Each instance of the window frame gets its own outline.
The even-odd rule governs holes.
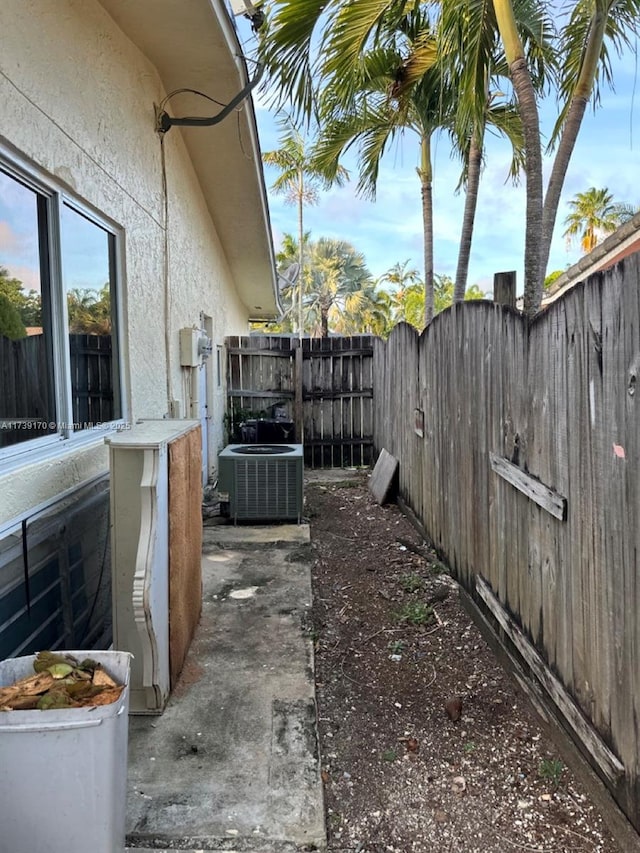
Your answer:
[[[45,224],[38,221],[41,281],[47,279],[51,305],[52,391],[58,423],[66,425],[54,434],[35,437],[0,449],[0,475],[24,463],[37,461],[90,444],[102,443],[105,435],[119,428],[125,428],[128,421],[128,402],[125,390],[123,344],[124,231],[122,227],[37,167],[25,161],[0,143],[0,169],[13,179],[35,193],[44,207]],[[115,315],[112,325],[112,351],[117,375],[113,393],[119,397],[121,416],[98,427],[74,432],[69,341],[69,326],[66,299],[67,291],[63,270],[61,226],[63,204],[106,232],[109,237],[109,265],[115,280],[112,304]]]

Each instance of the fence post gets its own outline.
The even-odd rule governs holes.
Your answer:
[[[303,444],[303,432],[304,428],[303,421],[303,358],[302,339],[292,339],[292,343],[295,353],[294,380],[295,397],[294,400],[294,415],[296,439],[297,443]]]
[[[510,271],[506,272],[494,273],[494,303],[516,308],[516,271]]]

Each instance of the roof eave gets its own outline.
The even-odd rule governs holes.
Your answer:
[[[249,96],[228,116],[215,126],[174,128],[170,132],[182,135],[229,267],[237,292],[251,319],[268,320],[280,314],[271,227],[253,99]],[[248,83],[250,78],[233,22],[222,0],[114,0],[98,0],[118,25],[155,67],[167,92],[186,87],[204,92],[223,104],[229,103]],[[208,115],[221,109],[188,95],[182,95],[169,102],[174,115]]]

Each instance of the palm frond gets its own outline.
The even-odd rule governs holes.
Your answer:
[[[557,30],[554,22],[550,15],[550,4],[536,0],[514,0],[514,10],[522,40],[534,89],[540,95],[547,93],[551,87],[556,85],[559,71],[559,57],[557,49]]]
[[[408,57],[403,61],[396,74],[396,84],[393,95],[397,97],[401,95],[421,80],[424,75],[436,64],[439,55],[434,37],[428,32],[422,32],[412,44]]]
[[[512,157],[508,177],[513,183],[517,183],[521,174],[525,167],[525,145],[521,118],[516,104],[512,102],[498,103],[490,107],[487,120],[487,127],[492,130],[496,130],[510,142],[512,150]]]
[[[341,77],[349,74],[350,69],[356,64],[358,57],[366,48],[372,35],[383,19],[385,14],[393,4],[390,0],[358,0],[358,2],[340,4],[333,19],[330,34],[326,46],[326,59],[323,70],[329,76]]]
[[[318,112],[324,122],[328,116],[340,115],[358,109],[363,100],[378,94],[386,96],[393,82],[395,70],[401,62],[402,58],[395,46],[378,46],[365,52],[351,70],[348,76],[328,81],[323,87],[318,100]]]
[[[385,152],[398,133],[402,133],[403,128],[389,127],[388,123],[372,124],[367,132],[362,134],[360,140],[360,162],[359,179],[357,185],[357,190],[359,194],[368,199],[375,200],[380,162]]]
[[[314,77],[317,72],[317,59],[312,47],[313,38],[321,27],[322,15],[336,0],[278,0],[261,30],[261,37],[258,53],[259,58],[266,68],[266,83],[263,88],[271,102],[278,106],[289,105],[296,115],[302,115],[308,118],[312,115],[314,104]]]
[[[558,52],[564,58],[559,77],[558,93],[561,109],[550,139],[549,149],[555,145],[562,132],[577,86],[590,91],[591,102],[594,109],[599,105],[601,98],[601,83],[606,84],[610,89],[614,88],[613,75],[609,47],[613,48],[619,56],[625,48],[634,48],[634,39],[640,32],[640,0],[581,0],[573,7],[568,21],[562,29]],[[605,16],[603,37],[598,49],[598,62],[593,74],[589,73],[585,76],[585,64],[593,37],[597,34],[596,25],[600,16]]]
[[[483,120],[489,77],[499,46],[493,3],[486,0],[466,0],[460,9],[455,9],[455,4],[443,3],[439,34],[440,65],[443,73],[450,79],[453,90],[459,93],[457,100],[457,123],[463,133],[468,133],[469,129]]]

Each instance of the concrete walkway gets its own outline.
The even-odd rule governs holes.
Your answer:
[[[181,677],[163,715],[130,717],[127,840],[129,853],[157,850],[217,850],[281,853],[322,848],[326,843],[316,726],[312,642],[306,625],[311,599],[309,526],[283,525],[268,527],[205,526],[203,554],[203,614]]]

